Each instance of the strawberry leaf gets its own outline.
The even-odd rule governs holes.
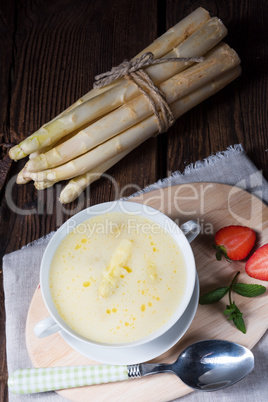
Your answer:
[[[255,297],[265,293],[266,289],[264,286],[256,284],[248,284],[238,283],[234,285],[233,284],[232,288],[235,292],[242,296],[247,297]]]
[[[214,245],[216,244],[213,245],[216,250],[216,259],[219,261],[221,261],[223,255],[225,258],[228,262],[232,262],[232,261],[228,256],[226,248],[222,245]]]
[[[211,304],[219,301],[220,300],[228,293],[229,287],[220,287],[222,288],[218,288],[207,293],[200,297],[199,303],[202,305],[207,304]]]

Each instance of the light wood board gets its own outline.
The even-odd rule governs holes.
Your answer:
[[[169,187],[144,194],[131,200],[149,205],[165,213],[179,224],[191,219],[197,219],[201,226],[202,232],[192,244],[196,262],[200,283],[201,294],[219,286],[228,285],[236,272],[240,270],[239,282],[248,283],[259,283],[267,287],[267,283],[250,278],[245,272],[245,262],[237,262],[229,263],[225,261],[217,262],[212,244],[215,232],[221,227],[232,224],[249,226],[257,231],[257,242],[254,249],[268,242],[268,208],[256,197],[236,187],[213,183],[195,183]],[[152,361],[157,362],[173,362],[185,347],[199,340],[217,338],[237,342],[251,349],[257,343],[268,327],[268,292],[256,298],[245,298],[238,295],[234,296],[236,303],[244,314],[244,318],[248,332],[242,335],[222,313],[228,301],[227,295],[222,301],[215,304],[203,306],[199,305],[193,322],[184,337],[173,347],[163,355]],[[58,391],[61,396],[73,401],[89,401],[100,402],[110,400],[114,402],[137,401],[169,401],[191,392],[177,377],[171,374],[160,375],[111,384],[97,385],[67,390]],[[34,334],[33,329],[37,322],[46,317],[48,313],[41,297],[41,290],[37,288],[30,306],[26,326],[26,341],[29,355],[35,367],[93,364],[98,364],[79,354],[66,344],[58,333],[42,339],[37,338]]]

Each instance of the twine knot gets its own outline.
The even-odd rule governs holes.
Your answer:
[[[170,58],[154,59],[154,56],[152,52],[148,52],[143,54],[139,57],[131,61],[125,60],[117,66],[112,68],[110,71],[97,75],[93,87],[99,89],[122,77],[132,80],[136,85],[141,93],[145,95],[149,102],[153,112],[156,116],[159,130],[158,134],[167,130],[170,126],[174,124],[175,119],[164,94],[154,83],[149,76],[143,69],[144,67],[155,64],[160,64],[168,62],[202,62],[204,58],[195,57],[177,58]]]
[[[109,84],[119,78],[125,77],[138,70],[146,66],[153,64],[154,56],[152,52],[148,52],[143,54],[138,58],[130,61],[125,60],[120,64],[118,66],[114,67],[110,71],[100,74],[95,77],[95,81],[93,85],[94,88],[101,88]]]

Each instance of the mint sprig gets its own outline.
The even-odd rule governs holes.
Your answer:
[[[232,291],[242,296],[247,297],[255,297],[263,294],[266,290],[265,286],[252,284],[236,283],[237,278],[240,273],[241,272],[237,272],[229,286],[217,288],[201,296],[198,302],[203,305],[207,304],[211,304],[217,302],[223,298],[229,292],[229,304],[222,313],[228,316],[228,320],[233,321],[234,325],[245,335],[246,331],[245,323],[243,318],[243,314],[232,299]]]

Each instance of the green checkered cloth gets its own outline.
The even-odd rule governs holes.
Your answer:
[[[9,377],[8,384],[10,390],[16,394],[26,394],[77,387],[125,380],[129,379],[127,366],[105,365],[94,365],[90,366],[60,367],[37,368],[17,370]]]

